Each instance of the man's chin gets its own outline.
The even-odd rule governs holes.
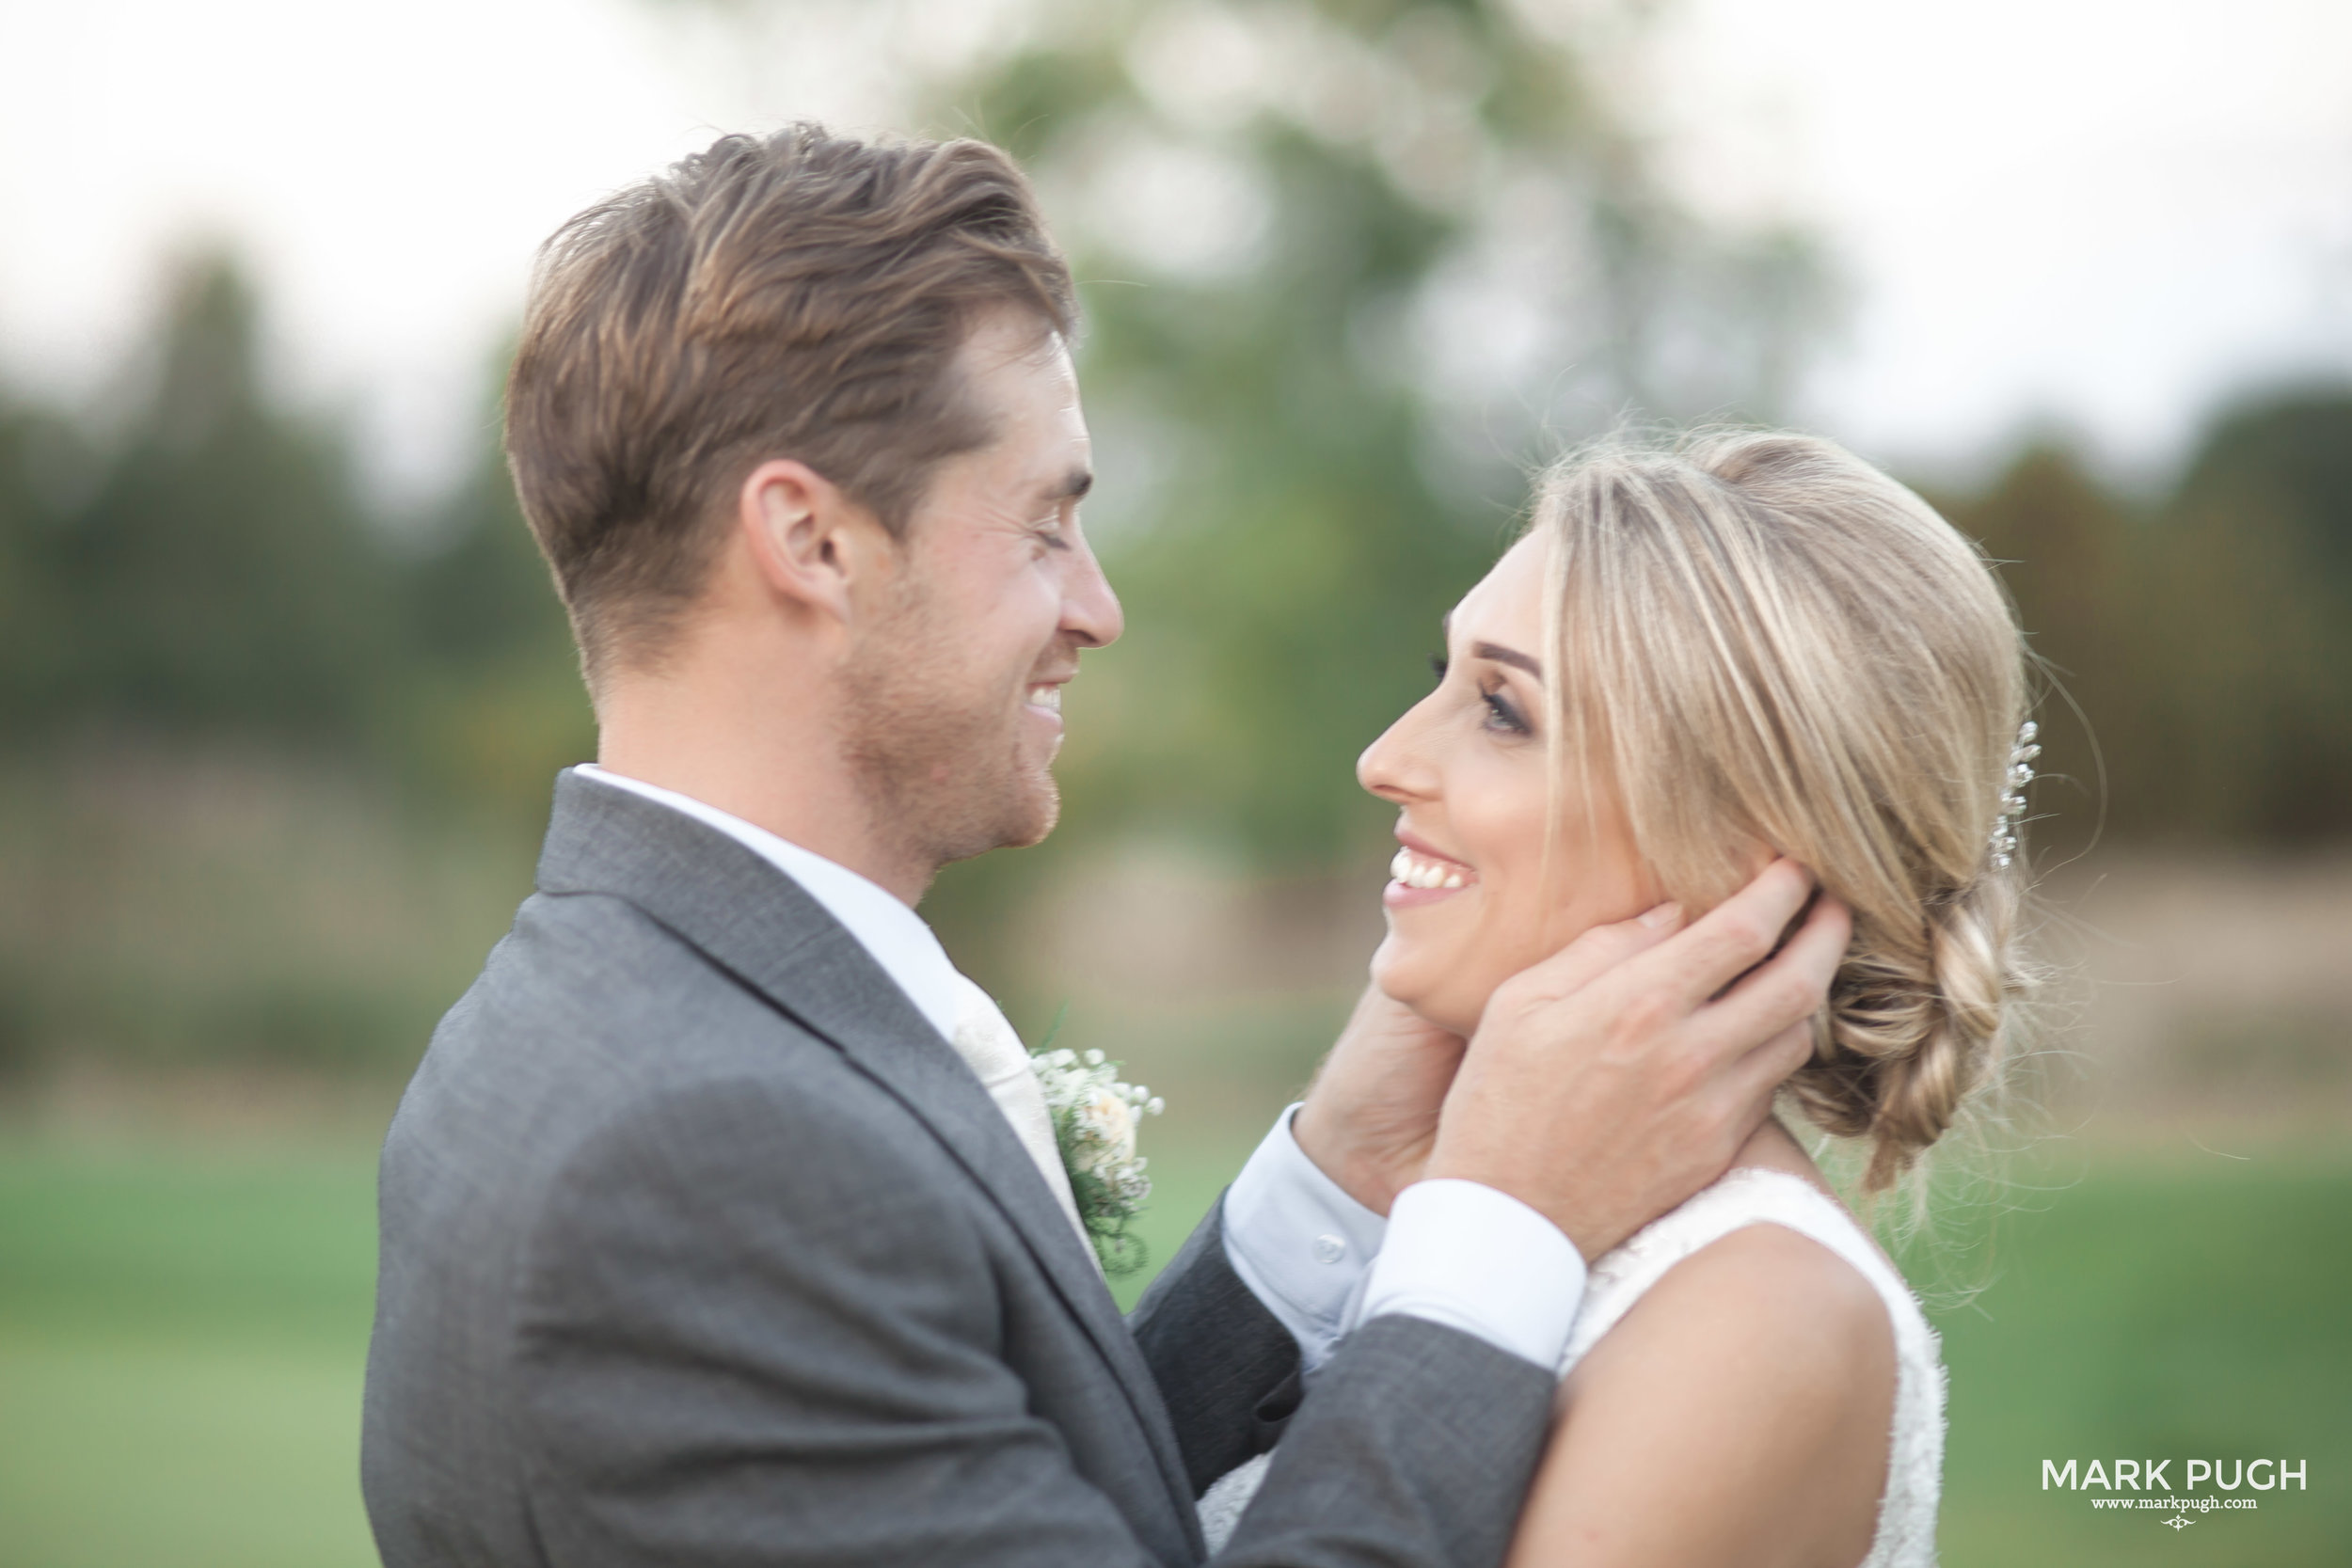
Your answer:
[[[1033,781],[1025,802],[1025,816],[1016,832],[1009,835],[1002,847],[1028,847],[1043,842],[1058,824],[1061,803],[1057,784],[1050,772],[1041,769]]]
[[[973,824],[976,830],[939,847],[936,858],[940,864],[972,859],[999,848],[1025,848],[1042,843],[1057,824],[1060,808],[1059,792],[1049,773],[1045,774],[989,822]]]

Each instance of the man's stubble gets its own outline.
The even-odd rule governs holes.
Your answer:
[[[843,670],[841,725],[844,756],[859,782],[874,834],[904,857],[930,868],[1002,847],[1033,845],[1047,835],[1058,817],[1059,799],[1048,758],[1031,766],[1020,756],[1021,705],[1031,666],[1015,673],[976,672],[920,575],[910,575],[853,647]]]

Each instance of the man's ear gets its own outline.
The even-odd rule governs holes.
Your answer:
[[[873,513],[850,500],[837,486],[797,459],[771,459],[749,473],[739,492],[737,524],[756,572],[770,593],[803,609],[847,624],[852,615],[853,590],[894,564],[892,544]]]

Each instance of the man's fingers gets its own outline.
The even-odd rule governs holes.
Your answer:
[[[1693,1006],[1713,996],[1765,958],[1815,889],[1810,872],[1786,857],[1772,862],[1748,884],[1692,925],[1672,948],[1670,982],[1685,994]]]
[[[1531,995],[1557,1000],[1577,992],[1608,971],[1669,940],[1683,927],[1678,905],[1661,904],[1631,919],[1590,928],[1557,952],[1529,967],[1518,978]]]
[[[1769,1105],[1779,1085],[1811,1058],[1813,1046],[1811,1021],[1808,1015],[1743,1054],[1724,1071],[1724,1091],[1741,1101]],[[1747,1123],[1741,1137],[1762,1119],[1760,1115]]]
[[[1785,1030],[1810,1018],[1826,1001],[1828,989],[1851,942],[1851,914],[1839,900],[1825,896],[1818,899],[1801,927],[1774,956],[1749,974],[1708,1008],[1711,1025],[1739,1039],[1776,1038]]]

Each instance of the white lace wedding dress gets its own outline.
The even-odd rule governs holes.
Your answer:
[[[1861,1568],[1932,1568],[1945,1422],[1945,1378],[1936,1337],[1909,1289],[1844,1208],[1793,1174],[1759,1168],[1740,1168],[1640,1231],[1596,1262],[1559,1370],[1564,1377],[1640,1297],[1675,1264],[1731,1232],[1755,1224],[1777,1224],[1808,1237],[1843,1258],[1873,1286],[1885,1305],[1893,1329],[1899,1367],[1887,1476],[1873,1542]],[[1263,1481],[1271,1455],[1251,1460],[1216,1481],[1198,1505],[1212,1553],[1222,1548]]]

